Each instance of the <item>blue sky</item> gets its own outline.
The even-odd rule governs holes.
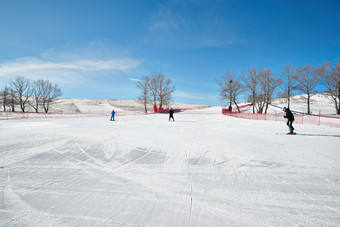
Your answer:
[[[243,0],[191,0],[150,1],[112,0],[48,0],[34,1],[0,0],[0,87],[4,86],[10,79],[17,75],[24,75],[32,79],[48,79],[59,84],[64,94],[63,98],[90,98],[137,99],[138,93],[135,84],[143,75],[149,75],[154,72],[161,72],[171,79],[176,87],[173,101],[193,104],[220,105],[224,103],[219,100],[219,88],[216,82],[228,71],[242,72],[250,67],[271,68],[276,74],[280,73],[284,65],[289,64],[299,66],[310,64],[316,66],[328,61],[334,61],[340,58],[340,1],[336,0],[309,1],[295,0]]]

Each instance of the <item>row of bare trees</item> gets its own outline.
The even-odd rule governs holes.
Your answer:
[[[17,76],[9,81],[9,85],[4,87],[1,91],[1,98],[3,110],[6,111],[7,106],[11,111],[15,112],[15,106],[19,105],[22,112],[25,112],[27,105],[31,106],[38,114],[39,110],[39,107],[42,106],[46,114],[49,110],[50,106],[54,99],[62,95],[62,91],[57,84],[53,84],[48,80],[40,79],[33,81],[23,76]]]
[[[338,63],[329,63],[331,62],[325,63],[317,69],[317,73],[321,79],[326,88],[326,93],[328,93],[332,99],[335,105],[337,115],[338,114],[340,114],[340,59],[336,62]]]
[[[175,86],[171,84],[171,79],[166,77],[164,74],[156,72],[155,72],[151,74],[152,75],[142,77],[142,80],[138,81],[136,85],[139,91],[139,95],[138,99],[144,106],[145,112],[147,112],[147,104],[151,102],[153,102],[153,106],[158,106],[159,109],[163,108],[163,106],[168,105],[172,100],[172,94],[173,94],[175,90]]]
[[[230,105],[235,104],[238,110],[239,111],[237,103],[240,94],[246,93],[249,95],[248,101],[253,102],[253,112],[266,113],[275,91],[280,88],[283,92],[282,97],[287,97],[288,107],[290,107],[292,93],[297,91],[307,95],[307,113],[310,113],[310,100],[313,95],[318,92],[319,85],[323,85],[327,90],[321,91],[327,93],[332,99],[335,105],[336,113],[340,115],[340,59],[334,63],[328,62],[320,66],[316,67],[310,65],[306,65],[301,67],[296,67],[288,65],[284,66],[281,73],[277,75],[270,69],[258,69],[254,67],[242,72],[242,74],[238,74],[234,71],[226,73],[220,80],[216,80],[220,88],[220,93],[222,101],[227,101]]]
[[[267,112],[268,107],[271,99],[272,99],[274,91],[281,84],[281,80],[269,69],[263,69],[259,70],[253,67],[245,71],[240,75],[233,71],[232,72],[228,72],[223,76],[221,80],[217,80],[217,82],[220,87],[220,93],[222,100],[226,100],[229,101],[229,105],[235,104],[239,112],[240,111],[238,106],[237,101],[240,95],[245,92],[249,93],[249,101],[253,103],[253,113],[257,112],[260,113]]]

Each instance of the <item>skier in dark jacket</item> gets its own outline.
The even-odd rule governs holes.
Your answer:
[[[175,121],[173,116],[174,112],[175,111],[171,108],[169,112],[169,122],[172,117],[173,121]]]
[[[287,126],[289,127],[290,133],[293,133],[294,129],[294,126],[293,128],[292,124],[295,119],[294,120],[294,115],[292,113],[289,108],[284,107],[283,110],[284,111],[286,112],[286,116],[285,114],[284,118],[287,118],[288,122],[287,120]]]

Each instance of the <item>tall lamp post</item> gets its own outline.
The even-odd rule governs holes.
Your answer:
[[[230,88],[229,86],[230,97],[230,108],[232,105],[232,82],[234,81],[230,80],[229,83]]]

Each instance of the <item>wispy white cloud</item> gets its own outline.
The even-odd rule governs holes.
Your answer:
[[[220,40],[209,38],[210,39],[205,38],[201,40],[199,44],[200,47],[221,47],[231,45],[243,43],[247,42],[246,40],[240,39],[234,39],[224,40]]]
[[[139,82],[143,80],[132,78],[130,78],[127,80]]]
[[[158,32],[161,30],[175,30],[179,29],[179,22],[178,18],[175,18],[171,11],[168,9],[164,7],[162,7],[151,17],[150,22],[149,30],[154,33],[154,32]]]
[[[19,75],[26,75],[34,80],[37,77],[52,78],[56,78],[60,82],[70,83],[71,80],[81,81],[82,77],[92,77],[97,78],[104,74],[110,73],[112,75],[126,73],[137,68],[141,65],[141,61],[137,59],[129,57],[124,54],[120,56],[110,54],[111,52],[116,53],[111,46],[107,45],[103,42],[97,41],[99,42],[92,42],[84,47],[73,47],[69,45],[65,48],[47,50],[43,52],[38,56],[31,57],[19,58],[6,62],[0,63],[0,77],[9,77]]]
[[[141,63],[134,59],[124,59],[102,60],[91,60],[87,59],[75,61],[63,62],[53,62],[40,58],[32,57],[30,58],[16,59],[16,60],[0,64],[0,76],[5,76],[11,74],[22,73],[26,73],[32,70],[51,70],[55,69],[74,70],[87,71],[114,70],[120,70],[122,71],[131,68],[137,67]]]

